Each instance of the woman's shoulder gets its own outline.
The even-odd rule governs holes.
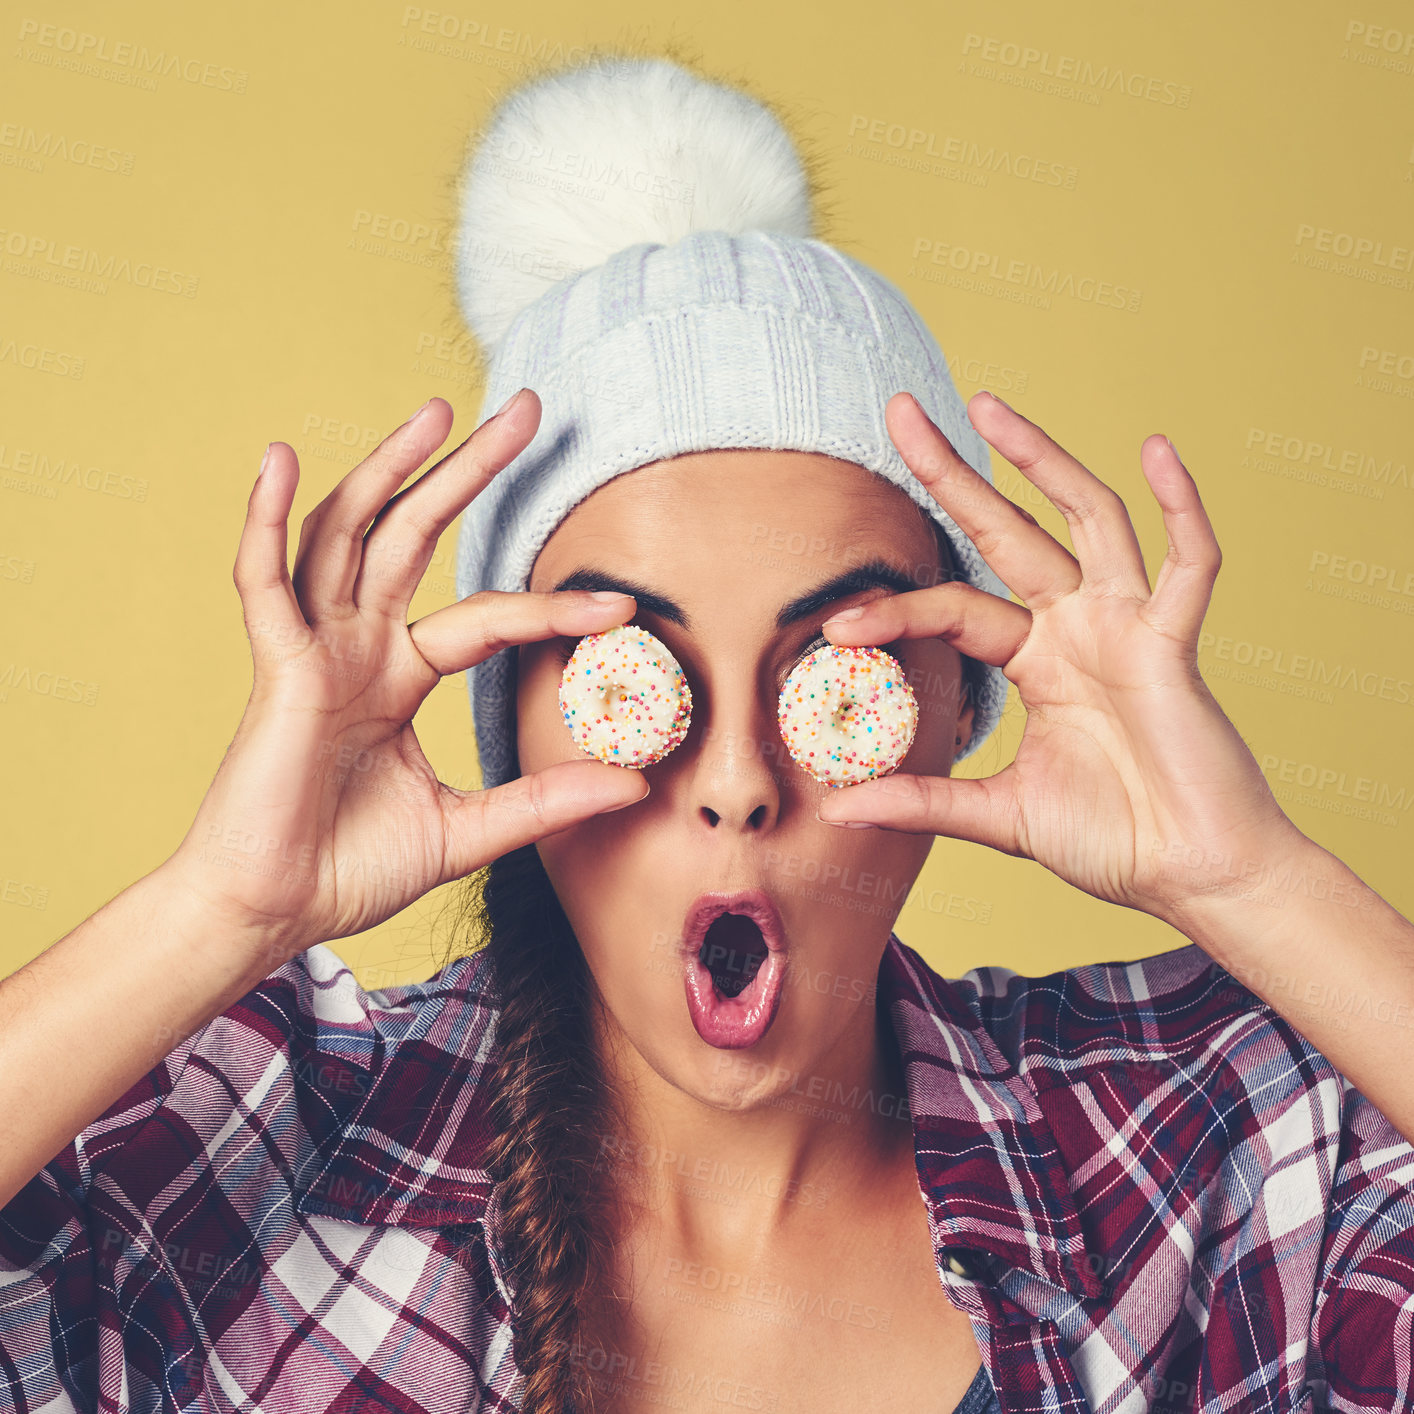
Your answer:
[[[488,955],[483,951],[450,959],[426,980],[404,981],[377,987],[366,984],[334,948],[323,942],[301,952],[276,969],[199,1033],[192,1059],[211,1058],[238,1084],[256,1082],[277,1054],[289,1061],[294,1085],[358,1092],[401,1050],[422,1045],[451,1052],[465,1044],[468,1032],[478,1035],[495,1020],[489,992]],[[345,1070],[349,1077],[341,1087],[337,1078]]]
[[[494,1289],[479,1257],[403,1227],[440,1227],[430,1203],[387,1211],[399,1188],[442,1174],[442,1139],[467,1107],[442,1103],[436,1082],[457,1081],[459,1064],[478,1075],[492,1034],[483,955],[458,957],[426,980],[370,989],[332,948],[319,944],[279,965],[205,1026],[188,1036],[35,1175],[0,1211],[0,1343],[17,1354],[28,1407],[66,1407],[60,1383],[92,1374],[93,1350],[104,1332],[122,1347],[102,1383],[105,1395],[135,1389],[135,1408],[160,1377],[168,1394],[219,1360],[235,1388],[269,1384],[273,1346],[260,1335],[293,1315],[314,1336],[280,1349],[277,1365],[315,1387],[342,1388],[349,1367],[370,1360],[395,1323],[452,1333]],[[305,1200],[338,1154],[346,1161],[387,1160],[363,1193],[325,1184],[314,1198],[343,1200],[344,1210]],[[434,1254],[442,1269],[414,1308],[403,1304]],[[462,1192],[461,1172],[451,1171],[438,1191]],[[476,1322],[482,1333],[500,1318],[494,1309]],[[464,1407],[476,1388],[458,1389]]]
[[[943,978],[906,947],[898,953],[922,1017],[897,1011],[912,1052],[933,1059],[925,1098],[955,1131],[970,1112],[933,1075],[958,1072],[970,1108],[1003,1119],[990,1127],[1010,1175],[1019,1170],[1068,1177],[1048,1190],[1062,1213],[1074,1199],[1087,1248],[1118,1302],[1131,1287],[1146,1318],[1167,1291],[1188,1289],[1196,1310],[1216,1273],[1237,1272],[1218,1284],[1241,1295],[1243,1321],[1259,1313],[1271,1349],[1308,1338],[1334,1368],[1358,1369],[1364,1355],[1406,1324],[1407,1276],[1414,1258],[1414,1145],[1285,1017],[1192,943],[1146,958],[1091,963],[1034,976],[1001,966],[977,967],[956,978]],[[1360,1003],[1342,996],[1325,1004],[1350,1007],[1354,1026]],[[1269,1324],[1279,1317],[1291,1327],[1282,1334]],[[1174,1260],[1185,1268],[1175,1289]]]
[[[1092,962],[1033,976],[1003,965],[977,966],[952,979],[944,977],[907,949],[927,975],[918,990],[925,1005],[960,1009],[1034,1089],[1091,1087],[1121,1096],[1126,1103],[1156,1100],[1161,1092],[1186,1093],[1190,1103],[1206,1109],[1241,1103],[1268,1112],[1325,1083],[1340,1089],[1341,1078],[1333,1065],[1286,1018],[1202,950],[1191,942],[1147,957]]]
[[[375,986],[364,983],[354,969],[330,944],[320,943],[290,958],[208,1025],[205,1041],[214,1041],[232,1026],[344,1056],[356,1062],[376,1060],[385,1050],[426,1035],[438,1019],[450,1012],[491,1013],[488,956],[484,951],[452,958],[426,979]]]
[[[321,942],[291,957],[201,1028],[182,1040],[117,1102],[82,1131],[70,1147],[76,1187],[85,1191],[96,1176],[136,1198],[132,1185],[158,1184],[173,1170],[247,1140],[256,1130],[296,1166],[350,1123],[373,1084],[404,1048],[423,1046],[456,1054],[469,1045],[474,1052],[494,1021],[483,952],[453,958],[427,979],[370,988],[332,947]]]
[[[219,1028],[222,1023],[260,1028],[263,1021],[273,1021],[282,1031],[301,1030],[320,1045],[356,1056],[367,1055],[371,1044],[391,1045],[424,1033],[434,1018],[449,1009],[490,1007],[488,956],[484,950],[451,958],[428,978],[376,986],[365,983],[331,944],[319,943],[297,954],[273,971],[210,1025]],[[370,979],[380,974],[374,971],[364,973]]]

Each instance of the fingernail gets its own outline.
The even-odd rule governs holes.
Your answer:
[[[592,600],[603,603],[629,600],[632,596],[616,591],[591,591],[589,596]]]
[[[1015,411],[1005,400],[989,390],[984,390],[986,395],[1010,410]]]
[[[1182,463],[1182,457],[1178,452],[1171,439],[1166,436],[1166,440],[1168,443],[1176,458]]]
[[[822,627],[837,623],[841,623],[861,618],[865,612],[865,606],[856,606],[832,616],[823,622]]]
[[[267,445],[260,467],[257,478],[263,475],[269,460],[273,446],[273,443]]]
[[[837,820],[825,819],[817,814],[816,818],[822,823],[846,828],[859,829],[870,829],[875,827],[871,822],[850,820]]]
[[[526,389],[521,388],[511,395],[491,417],[485,420],[488,422],[500,416],[510,408]]]
[[[611,806],[605,808],[599,813],[610,813],[625,808],[630,805],[638,803],[651,792],[651,788],[645,778],[644,783],[646,788],[643,796]]]
[[[408,425],[413,422],[430,406],[432,399],[428,399],[407,421]]]

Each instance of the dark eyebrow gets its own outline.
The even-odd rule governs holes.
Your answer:
[[[838,574],[816,588],[786,603],[776,615],[776,628],[783,629],[812,616],[835,600],[881,586],[902,594],[925,586],[913,575],[877,558]],[[639,610],[650,612],[686,630],[691,631],[691,619],[676,602],[639,584],[591,567],[583,567],[574,571],[553,586],[555,592],[570,590],[608,590],[628,594],[635,598]]]

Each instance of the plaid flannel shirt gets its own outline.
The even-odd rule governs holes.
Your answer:
[[[1035,978],[988,966],[947,981],[895,936],[889,939],[877,979],[903,1057],[920,1184],[946,1293],[972,1320],[984,1363],[1006,1414],[1229,1414],[1414,1409],[1414,1147],[1282,1017],[1191,944],[1143,960],[1092,964]],[[497,1249],[497,1190],[479,1161],[488,1132],[484,1083],[495,1035],[483,953],[456,959],[428,981],[366,991],[334,952],[320,944],[285,964],[174,1051],[42,1169],[0,1213],[0,1407],[21,1414],[75,1410],[516,1410],[524,1383],[513,1361],[507,1277]],[[627,1392],[686,1409],[776,1407],[777,1392],[743,1383],[708,1352],[699,1370],[648,1364],[612,1371]]]

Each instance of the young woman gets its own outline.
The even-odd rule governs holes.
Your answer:
[[[272,442],[251,497],[234,569],[255,665],[251,702],[186,840],[166,861],[0,987],[0,1374],[15,1409],[469,1409],[1069,1410],[1396,1409],[1412,1382],[1414,1116],[1405,1087],[1414,928],[1286,817],[1196,669],[1196,641],[1220,556],[1193,480],[1163,436],[1140,449],[1170,548],[1151,588],[1123,502],[1040,428],[986,393],[960,402],[935,345],[892,285],[819,241],[757,220],[782,183],[719,156],[694,169],[693,228],[672,241],[601,230],[602,258],[518,301],[510,280],[462,287],[467,316],[490,352],[489,421],[405,487],[449,435],[452,408],[435,397],[341,481],[305,520],[291,572],[285,538],[298,472],[289,446]],[[1165,919],[1190,941],[1157,957],[1022,978],[1000,966],[945,980],[891,930],[936,835],[962,837],[1037,861],[1094,896]],[[670,65],[602,62],[513,96],[480,151],[507,162],[514,135],[602,154],[638,131],[770,145],[759,107]],[[898,771],[832,791],[785,750],[775,712],[782,683],[817,642],[887,647],[918,696],[918,731]],[[633,622],[667,645],[691,686],[691,724],[677,747],[639,771],[587,759],[558,703],[562,670],[581,637]],[[473,937],[430,981],[366,991],[327,946],[468,875]],[[470,671],[484,790],[443,786],[419,750],[411,718],[442,675]],[[1028,714],[1015,761],[981,781],[949,778],[995,723],[1009,681]],[[503,251],[537,184],[486,161],[468,188]],[[463,515],[458,602],[407,624],[407,608],[441,534]],[[1028,476],[1066,516],[1074,554],[990,486],[987,445]],[[1335,993],[1370,1020],[1343,1030]]]

